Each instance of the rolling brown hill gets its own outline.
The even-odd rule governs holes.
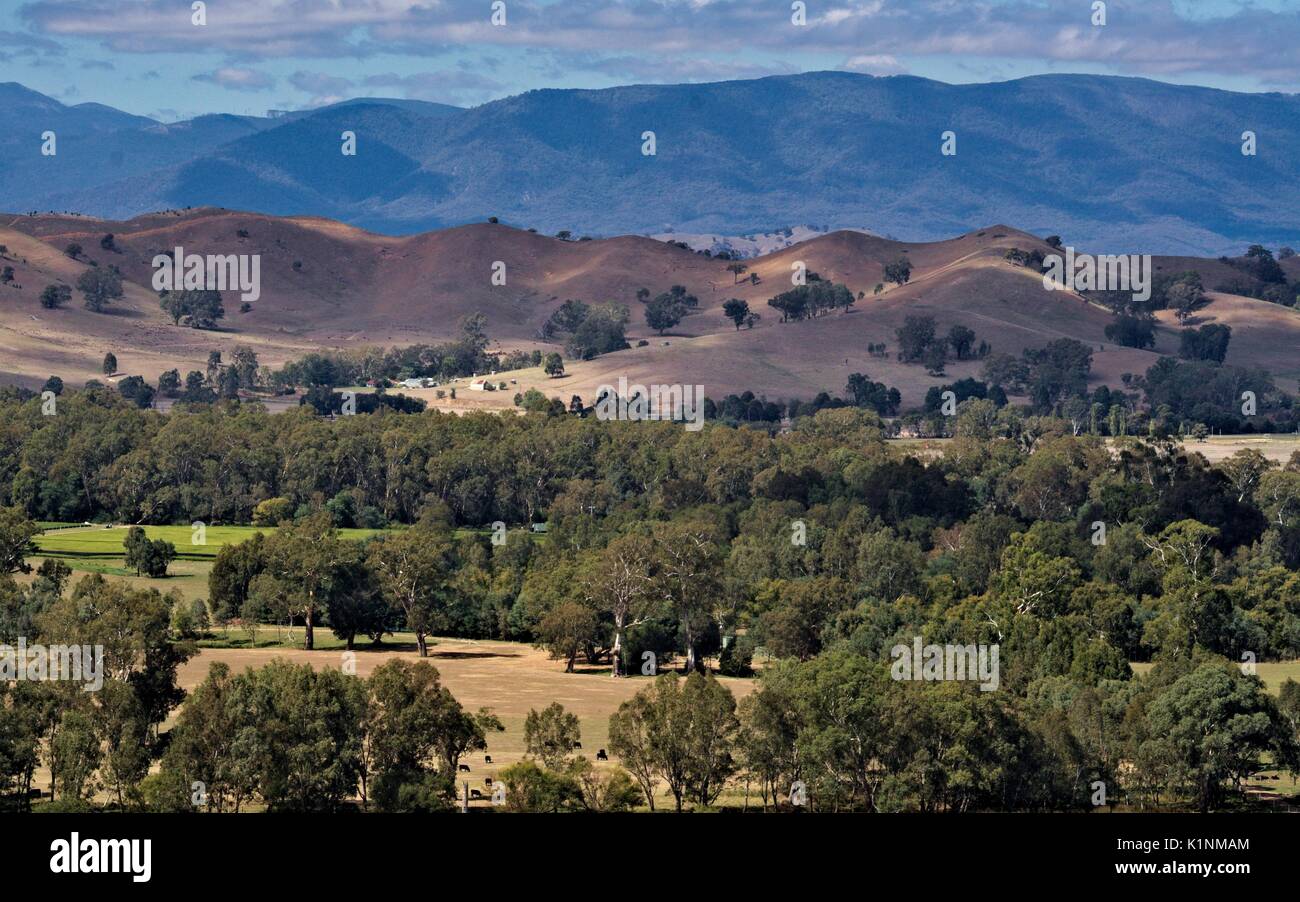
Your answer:
[[[1044,291],[1039,276],[1004,259],[1009,248],[1050,250],[1040,239],[1007,226],[995,225],[940,242],[906,244],[858,232],[832,232],[744,263],[748,268],[740,280],[726,269],[728,263],[641,236],[568,242],[503,225],[484,223],[402,237],[383,236],[317,217],[282,217],[206,208],[152,214],[121,222],[66,215],[0,216],[0,241],[15,272],[14,284],[0,287],[0,379],[34,386],[55,373],[73,385],[99,376],[103,354],[113,350],[123,371],[155,379],[165,368],[202,369],[209,351],[249,344],[271,366],[315,348],[406,344],[452,337],[464,316],[481,310],[488,318],[488,332],[501,348],[557,348],[538,339],[540,325],[567,298],[625,303],[634,314],[628,337],[648,344],[587,362],[570,362],[568,376],[554,381],[533,373],[520,373],[520,387],[536,384],[549,394],[593,394],[596,386],[626,375],[631,381],[703,384],[711,397],[748,389],[772,398],[809,397],[821,390],[840,392],[849,373],[860,372],[899,388],[907,405],[918,403],[928,386],[979,372],[980,362],[952,363],[945,379],[930,378],[921,367],[867,355],[867,343],[897,344],[894,333],[908,313],[929,313],[944,331],[955,322],[969,326],[997,352],[1013,353],[1065,336],[1093,345],[1095,379],[1118,385],[1122,373],[1140,373],[1178,345],[1177,324],[1165,315],[1155,352],[1116,347],[1103,336],[1110,314],[1070,293]],[[193,254],[261,254],[262,294],[249,313],[239,313],[239,298],[228,292],[222,330],[209,332],[173,326],[162,312],[150,286],[152,256],[178,246]],[[1198,321],[1228,323],[1234,330],[1228,362],[1267,368],[1291,385],[1300,373],[1300,312],[1247,298],[1216,294]],[[789,287],[797,263],[862,295],[852,311],[784,325],[766,300]],[[73,285],[88,260],[117,265],[127,281],[126,297],[103,315],[82,310],[79,292],[64,310],[45,311],[36,299],[49,281]],[[636,290],[661,291],[681,283],[700,299],[699,309],[662,338],[645,326]],[[764,318],[754,329],[737,331],[721,314],[722,303],[733,296],[744,299]],[[912,281],[874,294],[886,263],[904,256],[912,263]],[[1219,261],[1193,258],[1156,258],[1157,267],[1204,270],[1206,286],[1217,284]],[[506,265],[506,285],[491,284],[495,261]],[[77,261],[62,252],[72,242],[84,247]],[[116,250],[104,250],[99,242],[112,232]],[[510,404],[505,392],[489,403]]]

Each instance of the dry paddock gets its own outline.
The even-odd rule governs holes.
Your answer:
[[[472,770],[459,778],[488,796],[484,779],[524,757],[523,725],[527,712],[558,702],[579,718],[583,748],[580,753],[594,759],[599,749],[608,747],[608,719],[620,704],[651,683],[649,677],[610,678],[608,667],[590,668],[578,665],[575,673],[564,673],[564,661],[551,660],[546,652],[525,644],[501,641],[440,639],[431,647],[428,662],[437,668],[444,684],[468,711],[488,708],[501,719],[506,731],[489,735],[487,754],[493,763],[487,764],[483,753],[474,753],[464,761]],[[236,672],[278,659],[339,669],[345,664],[342,650],[262,649],[204,649],[180,668],[178,681],[188,692],[201,682],[213,662],[225,662]],[[364,643],[355,650],[355,674],[364,677],[393,657],[414,661],[420,660],[414,650],[371,650]],[[756,680],[719,678],[739,700],[754,690]]]

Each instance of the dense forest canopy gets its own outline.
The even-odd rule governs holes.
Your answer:
[[[674,716],[720,724],[713,772],[673,785],[678,804],[711,805],[724,781],[745,771],[773,798],[801,779],[819,808],[950,810],[1084,807],[1097,780],[1130,799],[1221,806],[1235,783],[1262,765],[1296,766],[1295,691],[1275,702],[1236,662],[1300,657],[1300,455],[1281,466],[1248,449],[1215,466],[1169,437],[1107,439],[967,393],[942,454],[918,457],[886,439],[886,424],[873,410],[845,405],[798,417],[787,431],[712,423],[695,433],[670,423],[609,423],[552,411],[520,415],[375,412],[327,419],[306,408],[273,416],[256,404],[183,405],[166,415],[139,408],[110,390],[66,392],[54,416],[43,415],[41,398],[0,398],[0,526],[7,570],[24,569],[36,520],[264,525],[267,532],[219,553],[199,620],[306,623],[361,642],[400,628],[427,635],[519,639],[546,646],[556,658],[638,673],[647,652],[666,666],[749,677],[761,657],[761,690],[739,706],[710,676],[672,689],[647,688],[611,722],[611,746],[643,790],[663,768],[637,751],[669,740]],[[129,720],[146,750],[183,694],[174,685],[174,666],[187,655],[182,600],[88,576],[75,582],[51,562],[28,587],[0,577],[0,638],[77,635],[89,611],[117,611],[142,638],[139,654],[123,651],[117,717]],[[331,692],[339,699],[300,740],[338,746],[313,766],[318,792],[294,795],[275,746],[259,753],[262,770],[223,790],[227,802],[256,795],[273,808],[336,807],[365,790],[351,726],[381,686],[283,668],[235,676],[216,672],[183,706],[177,741],[204,742],[198,717],[230,717],[257,736],[258,724],[227,693],[309,707]],[[953,683],[901,683],[888,677],[890,649],[915,641],[1000,647],[999,692]],[[447,806],[456,754],[425,749],[392,759],[371,797],[399,811]],[[51,721],[23,721],[30,747],[79,741],[86,751],[107,735],[105,708],[67,700]],[[582,805],[580,763],[516,770],[511,786],[543,808]],[[128,804],[154,751],[94,764]],[[182,742],[146,786],[159,806],[179,795],[180,755],[204,752]],[[492,726],[439,701],[472,747]],[[74,799],[86,796],[89,776],[63,768],[55,780]],[[1230,759],[1205,758],[1204,729],[1238,749]],[[435,703],[436,675],[403,671],[390,678],[420,685]],[[389,527],[365,542],[340,539],[337,527]],[[957,734],[970,761],[934,763]],[[11,786],[30,781],[30,758],[16,754]],[[1204,698],[1213,696],[1226,720],[1207,724]],[[844,740],[848,728],[871,737],[868,751]],[[1157,662],[1149,676],[1135,677],[1130,662]],[[631,800],[631,783],[607,789]]]

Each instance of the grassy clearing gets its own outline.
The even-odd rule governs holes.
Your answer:
[[[1294,452],[1300,451],[1300,435],[1256,435],[1214,436],[1207,438],[1205,442],[1187,441],[1183,443],[1185,448],[1202,454],[1212,463],[1217,463],[1244,449],[1254,449],[1259,451],[1272,461],[1285,464]]]
[[[125,552],[124,544],[129,526],[93,526],[61,529],[39,535],[33,540],[42,556],[88,559],[122,559]],[[175,544],[178,559],[211,560],[224,545],[245,542],[257,532],[270,533],[275,529],[249,526],[208,526],[204,531],[203,544],[195,544],[196,531],[188,526],[144,526],[146,534],[150,540],[162,539]],[[369,529],[339,529],[340,538],[358,540],[368,538],[384,531]]]
[[[275,529],[246,526],[210,526],[206,528],[205,544],[193,544],[194,532],[189,526],[144,526],[146,534],[151,540],[163,539],[176,545],[177,557],[168,568],[168,575],[157,579],[136,575],[134,569],[126,568],[124,543],[129,527],[99,525],[88,527],[77,524],[61,524],[60,527],[37,536],[33,539],[38,551],[27,560],[35,567],[46,557],[62,560],[77,574],[97,573],[137,588],[152,588],[165,593],[176,589],[187,599],[206,599],[208,595],[208,579],[215,556],[224,545],[246,541],[258,532],[269,533]],[[367,538],[384,531],[364,529],[345,529],[339,531],[342,538],[357,540]],[[33,577],[19,575],[25,582]]]
[[[489,640],[442,638],[434,640],[428,661],[439,670],[444,684],[469,711],[488,706],[501,720],[506,731],[488,736],[490,764],[481,752],[464,759],[472,770],[458,775],[458,783],[465,782],[485,796],[489,794],[485,780],[526,756],[523,739],[523,721],[530,709],[540,709],[556,700],[579,718],[583,748],[578,752],[594,760],[599,749],[608,747],[608,721],[619,705],[650,683],[650,679],[636,676],[612,680],[606,667],[578,666],[575,673],[565,674],[563,662],[550,659],[545,652],[524,643]],[[301,650],[302,628],[278,636],[275,626],[260,630],[256,648],[249,648],[239,631],[231,631],[229,647],[221,647],[221,631],[202,643],[201,653],[180,668],[180,685],[191,690],[206,674],[210,664],[221,660],[235,671],[261,666],[276,658],[328,668],[354,667],[357,676],[369,676],[375,668],[394,657],[417,661],[412,635],[397,633],[376,650],[363,640],[349,663],[343,656],[343,643],[326,630],[316,631],[316,651]],[[1287,775],[1269,769],[1247,781],[1248,791],[1261,798],[1300,796],[1300,786]],[[1300,678],[1300,661],[1259,664],[1259,673],[1273,693],[1288,676]],[[716,805],[736,809],[745,805],[745,787],[740,780],[731,781]],[[739,701],[757,688],[759,680],[721,678]],[[671,810],[672,800],[662,784],[656,795],[656,809]],[[748,804],[756,807],[760,803],[752,787]],[[1146,672],[1150,664],[1137,664],[1134,671]],[[484,799],[473,803],[475,807],[489,805]]]
[[[207,526],[204,545],[193,544],[194,532],[189,526],[144,526],[147,538],[168,540],[176,546],[177,557],[169,567],[168,576],[158,579],[136,576],[135,571],[126,567],[124,543],[129,527],[64,523],[39,524],[48,531],[33,538],[38,552],[27,559],[35,567],[45,557],[63,560],[76,573],[98,573],[140,588],[155,588],[164,593],[176,589],[187,599],[206,599],[208,579],[213,560],[223,546],[249,540],[256,532],[269,533],[276,531],[274,527],[230,526]],[[393,530],[358,529],[339,529],[340,539],[361,540]],[[460,528],[453,531],[457,538],[473,535],[491,535],[491,528],[473,529]],[[544,541],[545,535],[512,529],[511,535],[523,535],[534,541]],[[24,578],[20,573],[20,581],[30,581],[30,575]]]
[[[1282,683],[1289,679],[1300,681],[1300,660],[1279,662],[1262,662],[1255,665],[1257,674],[1264,683],[1268,692],[1274,695],[1279,694]],[[1150,671],[1154,665],[1150,663],[1134,663],[1130,665],[1135,673],[1143,676]]]
[[[1280,464],[1286,464],[1294,452],[1300,452],[1300,435],[1287,434],[1277,435],[1245,435],[1211,436],[1201,443],[1191,439],[1181,442],[1184,448],[1202,455],[1213,465],[1226,459],[1239,450],[1252,449],[1258,450],[1270,460]],[[922,458],[931,458],[941,456],[946,445],[953,440],[946,438],[893,438],[890,443]]]
[[[608,721],[620,704],[651,683],[651,678],[636,676],[612,679],[608,668],[578,665],[575,673],[565,674],[563,661],[551,659],[547,653],[523,642],[438,638],[433,640],[428,661],[439,670],[443,682],[468,711],[488,707],[501,719],[506,731],[488,736],[490,765],[482,752],[464,759],[471,772],[458,774],[458,780],[489,796],[484,777],[496,777],[502,769],[525,758],[523,724],[528,712],[558,702],[579,718],[583,754],[594,761],[598,750],[608,747]],[[210,663],[223,661],[235,672],[262,666],[277,658],[321,668],[355,667],[357,676],[368,677],[376,667],[393,658],[417,661],[413,635],[405,632],[386,638],[382,647],[374,650],[366,639],[359,642],[351,663],[344,663],[343,644],[326,629],[316,630],[316,650],[301,650],[302,628],[295,628],[292,636],[277,637],[275,626],[258,631],[257,647],[216,647],[222,640],[222,630],[202,642],[199,654],[179,668],[178,679],[183,688],[190,690],[206,676]],[[758,680],[721,678],[739,700],[755,689]],[[744,786],[729,787],[719,804],[738,807],[743,802]],[[662,784],[656,797],[656,808],[671,808],[671,798]],[[231,643],[247,642],[240,630],[230,630]],[[486,799],[474,805],[488,806]]]

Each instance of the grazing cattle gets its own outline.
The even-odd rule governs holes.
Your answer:
[[[492,763],[492,759],[490,755],[485,755],[485,763],[490,764]]]
[[[470,772],[470,766],[466,764],[460,764],[457,769],[462,772]]]
[[[470,789],[471,799],[481,799],[482,796],[479,790],[475,789]]]
[[[608,754],[604,748],[598,750],[597,756],[597,760],[608,760]]]
[[[491,786],[493,783],[493,779],[489,776],[490,777],[485,777],[485,781],[484,781],[487,786]]]
[[[580,749],[583,747],[582,746],[581,742],[575,742],[573,746],[574,749]]]

